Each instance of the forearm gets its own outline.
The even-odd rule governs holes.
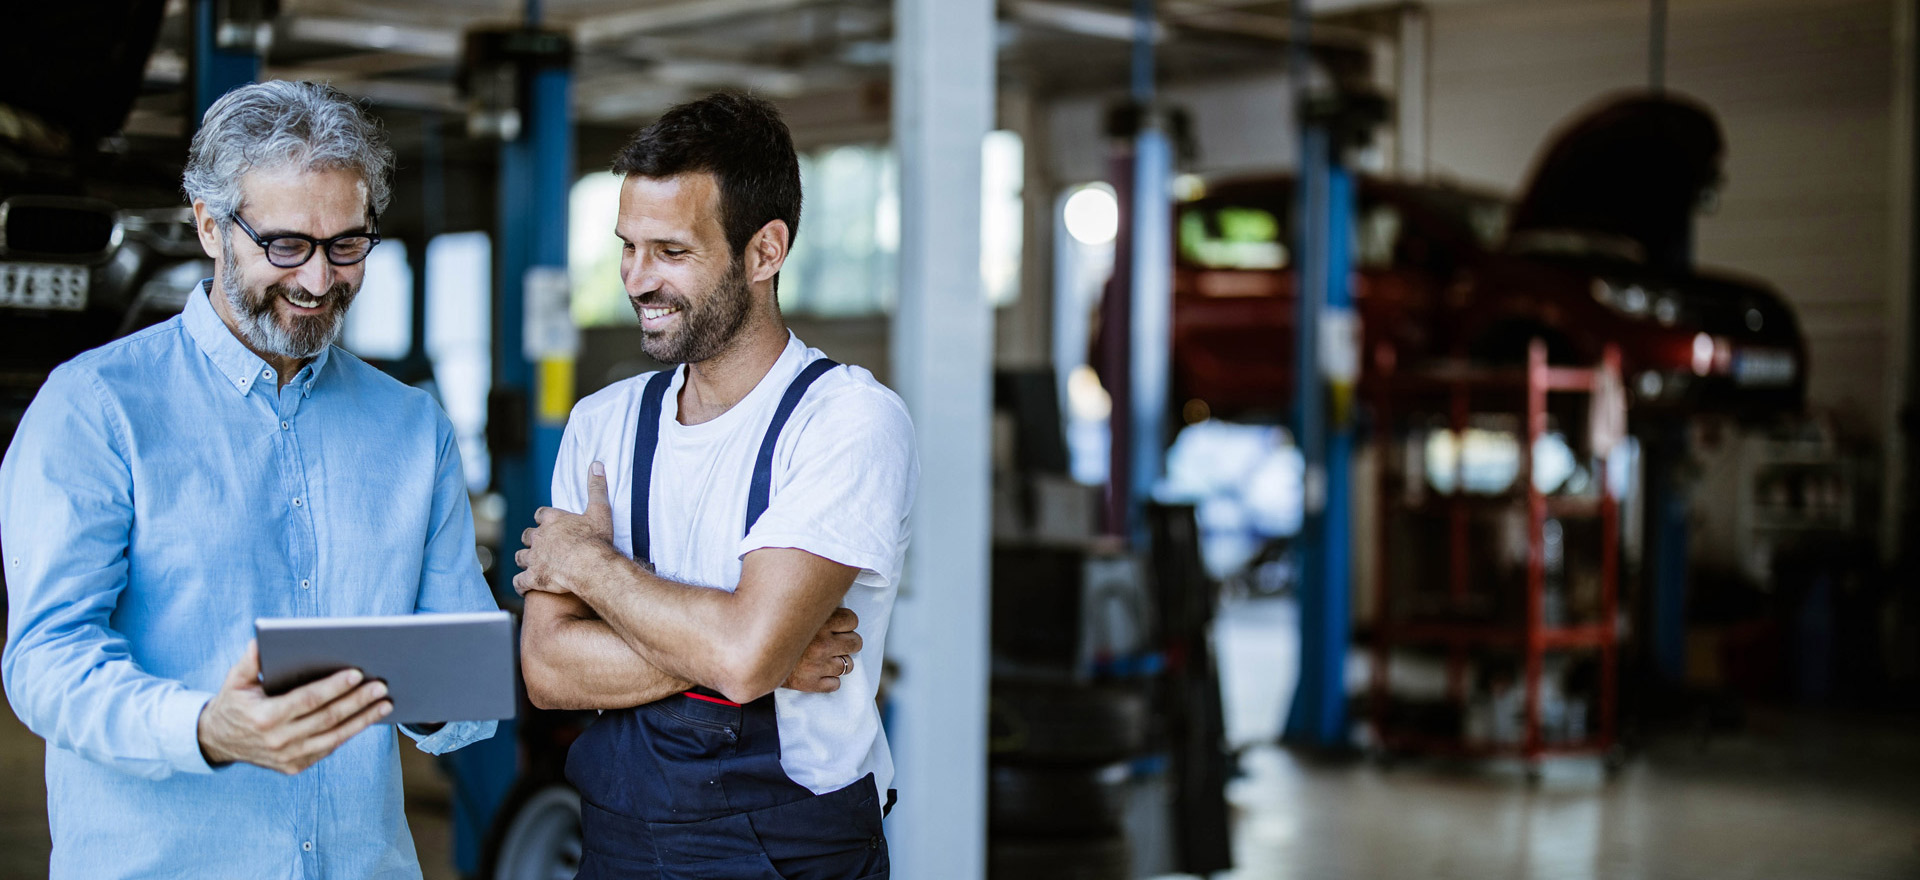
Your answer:
[[[746,703],[772,691],[790,676],[811,638],[840,601],[845,589],[785,605],[769,592],[744,589],[729,591],[685,584],[658,576],[617,553],[610,553],[576,580],[577,594],[634,653],[667,674],[711,688],[738,702]]]
[[[592,610],[573,596],[528,592],[522,627],[522,670],[531,702],[543,709],[619,709],[645,704],[688,689],[692,682],[669,675],[642,657],[604,621],[594,617]]]

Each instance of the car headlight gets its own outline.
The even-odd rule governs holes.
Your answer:
[[[1652,298],[1644,288],[1636,284],[1618,285],[1604,279],[1595,279],[1592,286],[1594,298],[1599,302],[1617,311],[1636,317],[1644,317],[1648,314]]]

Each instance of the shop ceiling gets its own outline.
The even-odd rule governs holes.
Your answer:
[[[542,24],[571,33],[577,46],[576,115],[583,123],[622,126],[647,119],[672,104],[720,87],[745,88],[799,108],[814,107],[829,118],[848,109],[885,119],[892,47],[892,0],[539,0]],[[459,113],[465,108],[456,83],[463,34],[471,27],[520,22],[525,0],[410,0],[407,4],[366,0],[282,0],[272,25],[264,75],[271,78],[324,80],[384,107]],[[1001,83],[1036,94],[1069,94],[1120,88],[1128,81],[1129,48],[1134,32],[1130,0],[999,0]],[[1161,83],[1195,82],[1284,69],[1291,32],[1289,3],[1272,0],[1158,0],[1155,35]],[[163,97],[187,75],[188,3],[174,0],[147,72],[148,94],[129,121],[130,132],[170,135],[184,130],[178,103]],[[1392,11],[1410,4],[1388,0],[1323,0],[1314,4],[1313,47],[1323,57],[1363,58],[1391,35]]]

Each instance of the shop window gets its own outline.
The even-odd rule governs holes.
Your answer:
[[[389,238],[371,251],[364,262],[364,281],[348,312],[342,342],[345,348],[364,359],[394,361],[401,360],[409,354],[413,321],[412,306],[413,272],[406,242]]]

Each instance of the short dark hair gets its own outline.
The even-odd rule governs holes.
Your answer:
[[[789,131],[776,107],[764,99],[737,92],[719,92],[694,101],[676,105],[651,124],[640,130],[615,154],[612,172],[661,179],[688,173],[711,173],[716,178],[720,195],[720,222],[734,257],[740,257],[754,234],[772,220],[783,220],[789,231],[789,246],[797,234],[803,202],[798,162]]]

